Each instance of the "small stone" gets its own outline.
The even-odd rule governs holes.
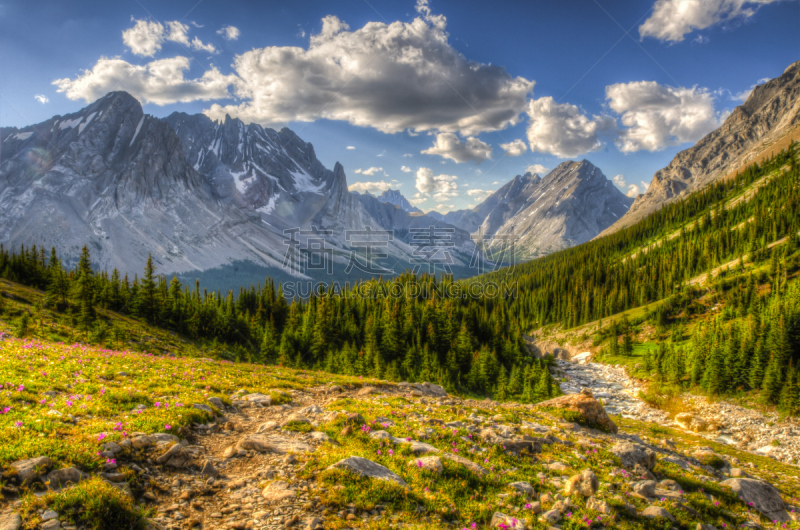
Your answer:
[[[595,498],[597,497],[592,497],[587,500],[586,505],[588,509],[596,511],[603,514],[607,514],[611,513],[611,506],[605,501]]]
[[[645,480],[634,483],[632,486],[633,491],[638,494],[649,498],[654,497],[656,493],[656,482],[652,480]]]
[[[156,459],[157,463],[170,467],[177,468],[182,468],[191,464],[192,456],[182,444],[175,444],[169,448],[166,452]]]
[[[385,467],[362,457],[352,456],[332,465],[327,469],[345,469],[370,478],[395,482],[402,486],[407,486],[407,483],[400,477]]]
[[[274,502],[296,497],[296,492],[290,488],[288,483],[284,481],[275,481],[266,486],[262,492],[263,497],[269,502]]]
[[[578,474],[570,478],[565,486],[564,491],[565,495],[570,496],[575,494],[579,494],[585,497],[590,497],[596,493],[599,487],[599,481],[593,470],[587,469]]]
[[[58,513],[52,510],[48,510],[43,513],[41,517],[42,521],[47,521],[58,518]]]
[[[540,520],[546,523],[554,524],[558,522],[561,518],[561,512],[556,509],[552,509],[540,515]]]
[[[611,447],[611,452],[619,458],[623,467],[630,470],[640,465],[649,470],[656,464],[657,458],[656,453],[645,446],[628,442],[620,442]]]
[[[61,524],[58,520],[52,519],[41,524],[40,527],[41,530],[57,530],[61,528]]]
[[[664,518],[668,519],[673,522],[675,522],[675,518],[665,509],[659,506],[650,506],[646,508],[641,512],[641,516],[652,518]]]
[[[535,492],[531,484],[527,482],[519,481],[521,482],[515,482],[508,484],[509,487],[516,490],[525,495],[529,497]]]
[[[493,528],[500,528],[500,527],[513,530],[525,530],[525,524],[523,521],[500,512],[495,512],[491,520],[490,527]]]
[[[201,474],[208,477],[214,477],[218,476],[218,472],[211,461],[207,460],[206,459],[201,470]]]

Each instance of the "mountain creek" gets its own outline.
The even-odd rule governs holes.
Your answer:
[[[561,378],[560,389],[566,394],[577,394],[584,388],[590,389],[595,398],[602,401],[607,413],[641,421],[651,422],[665,427],[678,428],[739,449],[770,457],[783,462],[797,465],[800,460],[800,426],[795,418],[783,418],[777,413],[764,413],[720,399],[710,400],[706,397],[687,393],[682,395],[687,412],[677,414],[673,418],[666,412],[650,405],[638,396],[647,390],[646,383],[629,376],[622,365],[608,365],[586,361],[587,357],[577,356],[572,361],[558,360],[554,375]]]

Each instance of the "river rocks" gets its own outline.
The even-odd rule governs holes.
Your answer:
[[[634,483],[632,486],[633,491],[638,494],[645,497],[654,497],[656,493],[656,482],[652,480],[645,480]]]
[[[624,468],[631,470],[639,465],[649,470],[656,464],[657,456],[654,451],[641,445],[628,442],[620,442],[611,447],[611,452],[619,458]]]
[[[433,472],[437,474],[441,473],[443,470],[443,466],[440,458],[436,456],[431,456],[427,457],[417,458],[408,461],[408,466],[424,470]]]
[[[490,523],[490,528],[501,528],[513,530],[525,530],[525,524],[522,520],[512,517],[500,512],[495,512]]]
[[[571,411],[580,414],[589,426],[595,426],[615,434],[619,431],[616,424],[610,419],[602,405],[592,396],[591,392],[588,391],[577,394],[567,395],[539,403],[534,406],[537,408],[553,408]]]
[[[586,469],[579,474],[572,477],[568,480],[564,488],[564,494],[568,496],[578,494],[586,497],[590,497],[596,493],[599,487],[599,482],[597,477],[593,471],[589,469]]]
[[[668,519],[673,522],[675,522],[675,518],[665,509],[659,506],[650,506],[641,511],[641,516],[645,517],[654,518],[664,518]]]
[[[690,430],[694,432],[701,432],[707,430],[708,426],[708,422],[702,418],[690,413],[686,412],[684,413],[680,413],[675,416],[674,421],[681,427],[687,430]]]
[[[85,479],[87,475],[83,474],[78,468],[73,467],[51,471],[47,476],[47,481],[50,489],[57,490],[72,484],[76,484]]]
[[[381,480],[392,481],[402,486],[407,486],[407,484],[403,479],[387,468],[381,465],[362,457],[351,456],[332,465],[327,469],[345,469],[366,477]]]
[[[286,499],[296,497],[296,492],[290,488],[290,485],[284,481],[275,481],[266,486],[262,492],[263,497],[270,502],[278,502]]]
[[[747,503],[751,503],[760,512],[766,516],[771,520],[776,520],[780,522],[790,521],[791,519],[785,509],[785,505],[778,491],[771,485],[765,482],[753,479],[739,478],[732,478],[721,483],[720,485],[730,487],[733,492]]]
[[[156,462],[165,466],[175,468],[181,468],[189,466],[192,460],[192,456],[182,444],[175,444],[169,448],[166,452],[156,459]]]
[[[26,486],[39,479],[40,475],[48,470],[53,464],[50,458],[42,456],[18,461],[11,464],[10,466],[15,472],[16,481],[22,485]]]
[[[0,515],[0,530],[19,530],[22,524],[22,519],[18,514],[14,513],[5,513]]]

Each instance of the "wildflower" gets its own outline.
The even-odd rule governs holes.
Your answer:
[[[98,441],[101,441],[107,437],[107,434],[105,433],[100,433],[98,436]]]
[[[165,424],[164,428],[166,429],[164,430],[169,430],[171,429],[171,425],[167,424]]]
[[[18,428],[22,428],[23,426],[23,422],[21,421],[16,421],[14,424],[14,426]]]

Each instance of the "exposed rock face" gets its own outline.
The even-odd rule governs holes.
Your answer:
[[[535,407],[548,408],[555,408],[567,410],[580,413],[589,424],[593,424],[599,426],[609,432],[613,433],[617,433],[618,429],[616,425],[607,414],[601,404],[589,393],[583,393],[561,396],[557,398],[538,403]]]
[[[752,503],[755,508],[770,519],[783,522],[792,520],[786,511],[784,502],[781,497],[779,492],[770,484],[755,479],[739,478],[732,478],[720,483],[721,485],[730,487],[735,494],[740,497],[747,503]]]
[[[179,113],[160,119],[144,114],[138,101],[125,92],[113,92],[75,113],[23,128],[0,128],[3,155],[0,166],[0,241],[16,249],[21,244],[55,247],[68,263],[76,259],[84,244],[89,245],[94,265],[131,274],[139,273],[151,251],[159,272],[167,274],[209,269],[244,260],[297,277],[307,273],[301,267],[283,268],[285,255],[306,248],[310,235],[298,234],[299,248],[287,247],[285,229],[323,230],[327,248],[336,249],[331,259],[343,271],[348,262],[350,245],[344,231],[382,228],[348,190],[344,168],[338,163],[330,171],[317,159],[313,147],[288,129],[278,131],[228,118],[223,122],[213,122],[205,116]],[[414,249],[397,238],[384,250],[394,261],[411,262]],[[466,236],[464,256],[455,258],[459,264],[473,255],[474,243]]]
[[[611,233],[635,223],[666,204],[744,168],[764,155],[768,156],[788,146],[788,140],[800,138],[800,60],[789,66],[783,75],[755,88],[744,104],[736,108],[720,127],[703,138],[694,146],[679,153],[666,168],[659,170],[655,175],[646,193],[638,197],[624,217],[600,235]]]
[[[353,456],[342,460],[330,466],[332,468],[346,469],[366,477],[382,480],[392,481],[402,486],[406,486],[408,484],[400,477],[387,468],[381,465],[362,457]]]
[[[543,178],[538,175],[528,173],[513,179],[472,210],[463,210],[446,214],[441,219],[471,232],[474,236],[484,239],[486,244],[497,253],[512,239],[516,239],[513,250],[519,260],[533,258],[588,241],[622,217],[628,210],[632,202],[607,179],[599,169],[586,160],[564,162]]]
[[[375,198],[382,203],[392,204],[409,213],[421,213],[420,209],[414,206],[401,194],[399,190],[386,190]]]

